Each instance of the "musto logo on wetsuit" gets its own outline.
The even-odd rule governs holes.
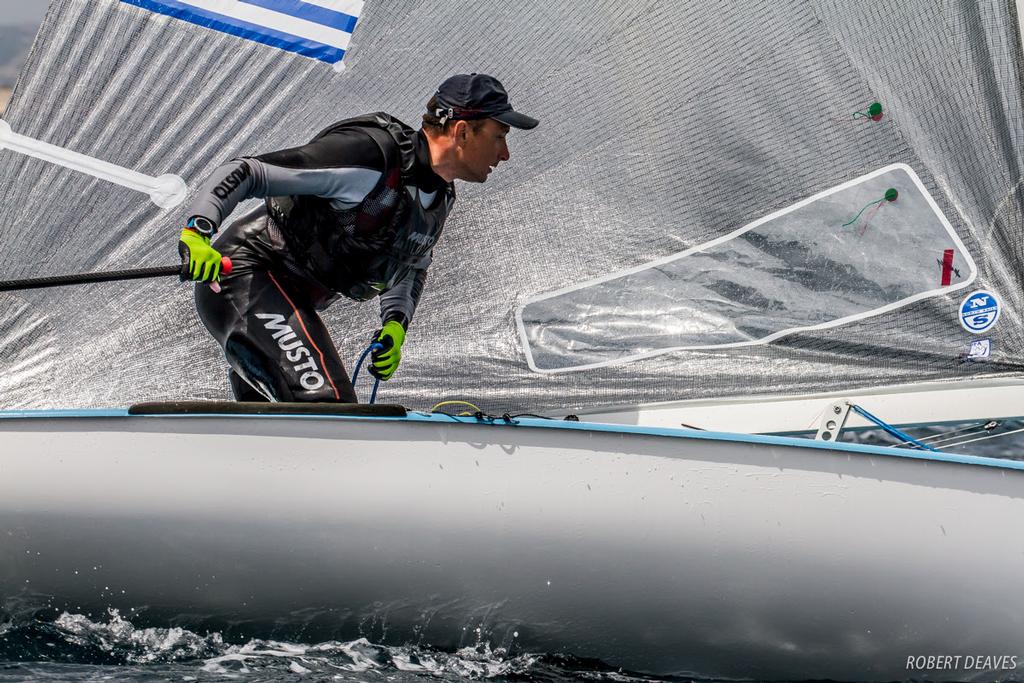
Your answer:
[[[271,331],[273,337],[290,362],[299,364],[294,365],[293,369],[296,373],[300,373],[299,380],[303,388],[309,391],[314,391],[324,386],[325,380],[309,350],[301,339],[286,322],[284,315],[259,313],[255,316],[264,321],[265,328]],[[307,359],[304,363],[298,362]]]

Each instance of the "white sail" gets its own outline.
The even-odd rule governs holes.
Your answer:
[[[129,3],[112,0],[56,0],[40,32],[5,119],[15,134],[156,178],[168,173],[182,177],[191,197],[207,174],[225,159],[296,145],[335,119],[383,109],[414,125],[439,80],[453,73],[478,70],[500,76],[519,108],[538,114],[542,127],[510,135],[512,158],[484,185],[464,185],[435,258],[401,369],[381,397],[425,407],[444,397],[467,399],[492,410],[585,411],[683,401],[855,392],[883,386],[1021,378],[1021,47],[1017,24],[1008,4],[841,3],[824,0],[747,3],[530,2],[497,13],[489,3],[416,1],[365,4],[346,48],[344,73],[315,58]],[[145,399],[228,396],[223,357],[195,319],[189,288],[169,280],[135,284],[112,283],[40,293],[0,294],[7,316],[0,336],[5,407],[120,405]],[[0,224],[5,279],[174,262],[181,209],[161,209],[140,192],[9,149],[0,149]],[[875,196],[852,196],[820,215],[821,230],[847,231],[843,257],[808,262],[798,286],[824,297],[799,312],[805,321],[771,317],[781,279],[755,277],[776,257],[748,241],[746,257],[756,266],[743,281],[715,277],[706,264],[727,253],[693,253],[769,216],[896,163],[913,170],[942,230],[910,234],[901,201],[878,208],[861,240],[869,256],[857,276],[880,287],[881,296],[850,303],[829,267],[855,258],[860,224],[841,226]],[[573,347],[565,373],[539,374],[517,328],[517,312],[550,295],[681,255],[682,275],[699,276],[714,305],[682,308],[684,316],[646,318],[636,299],[598,298],[558,324]],[[355,360],[377,322],[376,306],[341,302],[324,313],[344,358]],[[1003,314],[980,336],[960,326],[957,307],[975,289],[996,295]],[[719,313],[739,307],[754,308],[755,324],[731,341],[758,340],[756,344],[717,343],[713,329],[737,322]],[[905,270],[904,255],[917,253],[915,286],[885,293]],[[961,362],[973,341],[985,338],[991,351],[985,362]],[[627,350],[615,363],[604,364],[611,341]],[[884,106],[879,120],[865,114],[872,101]],[[813,246],[794,232],[796,252]]]

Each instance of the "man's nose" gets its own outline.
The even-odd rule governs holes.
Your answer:
[[[509,147],[508,149],[507,143],[503,143],[499,155],[499,160],[504,161],[509,160],[510,156]]]

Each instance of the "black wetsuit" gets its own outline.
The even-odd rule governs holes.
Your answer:
[[[233,262],[232,274],[223,276],[219,295],[205,285],[196,286],[196,303],[201,320],[221,345],[232,369],[231,386],[238,400],[317,401],[356,402],[355,392],[328,332],[318,314],[340,295],[363,301],[380,295],[382,323],[395,320],[408,327],[417,306],[433,251],[454,200],[454,186],[432,172],[425,135],[382,113],[335,123],[303,147],[233,160],[212,175],[188,213],[220,225],[240,201],[252,197],[266,197],[265,204],[228,226],[213,245]]]

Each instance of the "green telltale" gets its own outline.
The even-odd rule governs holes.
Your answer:
[[[895,201],[898,197],[899,193],[895,188],[890,188],[886,190],[884,197],[885,200],[891,202]]]

